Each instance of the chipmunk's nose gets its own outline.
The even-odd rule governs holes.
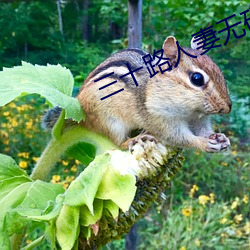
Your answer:
[[[232,108],[232,103],[230,100],[224,107],[219,110],[219,113],[226,114],[230,113],[230,112]]]

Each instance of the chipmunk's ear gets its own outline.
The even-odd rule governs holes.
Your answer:
[[[167,58],[169,58],[169,59],[171,66],[175,65],[175,64],[177,60],[178,55],[178,51],[176,42],[176,38],[172,36],[168,36],[170,37],[167,37],[163,44],[164,53]]]
[[[194,36],[191,41],[191,48],[197,50],[198,50],[202,53],[204,51],[203,46],[204,40],[203,42],[202,38],[196,36],[196,37]],[[200,47],[202,48],[199,48]]]

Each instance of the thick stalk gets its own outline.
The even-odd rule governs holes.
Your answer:
[[[96,154],[97,155],[104,153],[106,150],[110,150],[118,147],[109,140],[101,135],[93,132],[81,126],[72,126],[72,127],[65,129],[62,134],[60,138],[53,138],[49,143],[39,159],[30,177],[34,180],[40,179],[41,180],[46,180],[46,179],[58,160],[59,160],[62,154],[71,146],[79,142],[84,142],[92,144],[95,146],[97,151]]]

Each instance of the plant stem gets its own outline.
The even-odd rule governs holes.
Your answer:
[[[62,154],[71,146],[79,142],[84,142],[92,144],[95,146],[97,151],[96,154],[97,155],[101,154],[108,150],[119,148],[109,140],[101,135],[91,131],[81,126],[76,125],[68,128],[64,130],[60,138],[52,138],[44,151],[38,161],[30,177],[34,180],[40,179],[41,180],[46,180],[46,179],[58,160],[59,160]]]

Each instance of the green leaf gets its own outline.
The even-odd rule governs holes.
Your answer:
[[[36,209],[42,212],[46,207],[49,200],[55,200],[56,196],[59,194],[64,193],[64,189],[61,185],[50,183],[43,182],[39,180],[38,180],[34,182],[33,182],[28,191],[26,196],[23,201],[20,205],[20,208],[24,208],[28,212],[29,209]]]
[[[91,162],[92,162],[95,157],[96,152],[96,148],[91,144],[83,142],[78,142],[80,143],[75,144],[69,148],[68,149],[66,152],[66,154],[78,160],[86,165],[87,165]]]
[[[35,247],[39,246],[44,240],[45,237],[43,236],[45,235],[41,236],[26,246],[20,249],[23,250],[30,250],[35,249]]]
[[[31,181],[28,177],[24,176],[16,176],[18,177],[13,177],[0,181],[0,202],[2,198],[3,198],[14,189],[18,186],[22,184],[23,183],[27,182],[31,182]]]
[[[28,176],[16,163],[11,157],[3,154],[0,154],[0,181],[3,180],[14,177],[21,176],[26,176],[28,179]]]
[[[8,237],[14,234],[22,234],[23,232],[23,228],[30,224],[31,222],[28,218],[20,216],[20,214],[14,209],[12,210],[10,210],[6,211],[4,219],[3,227],[3,231],[5,232],[7,237]]]
[[[79,220],[80,208],[78,207],[74,207],[66,205],[64,205],[61,210],[59,216],[56,221],[56,237],[62,249],[67,250],[71,250],[73,247],[78,236],[79,232]]]
[[[93,203],[94,213],[95,214],[92,214],[86,205],[80,207],[80,225],[83,226],[87,226],[95,224],[102,216],[103,212],[103,200],[95,199]]]
[[[121,208],[124,212],[128,211],[131,204],[134,198],[136,190],[136,180],[134,176],[129,174],[125,175],[121,175],[118,171],[111,167],[110,166],[105,174],[99,187],[98,191],[95,198],[111,200]]]
[[[81,234],[84,235],[84,238],[89,239],[90,238],[92,233],[92,229],[89,227],[85,227],[81,226],[80,229]]]
[[[61,113],[52,130],[52,134],[54,138],[59,139],[61,138],[63,128],[65,120],[65,111],[66,110],[62,109]]]
[[[108,210],[114,219],[118,218],[119,212],[119,208],[113,201],[109,200],[104,200],[103,207],[107,209],[108,209]]]
[[[4,197],[2,198],[0,202],[1,204],[0,217],[0,221],[3,220],[4,214],[5,216],[6,211],[12,208],[16,208],[17,206],[21,204],[25,197],[27,193],[27,192],[32,184],[32,182],[27,182],[29,183],[24,183],[20,185],[15,188]]]
[[[79,122],[84,116],[81,105],[76,98],[71,97],[73,89],[74,80],[70,71],[64,67],[60,65],[49,65],[45,66],[33,65],[22,61],[22,66],[17,66],[13,68],[4,68],[2,72],[0,72],[0,107],[8,103],[13,100],[18,96],[36,93],[46,98],[51,104],[55,106],[59,106],[66,110],[66,118],[71,118]]]
[[[10,241],[8,235],[8,233],[7,235],[5,231],[3,231],[2,227],[1,229],[1,224],[0,227],[0,249],[3,250],[9,250],[11,249],[10,245]]]
[[[59,214],[63,205],[61,204],[56,203],[51,211],[47,213],[43,212],[43,214],[41,215],[28,215],[24,213],[20,210],[19,212],[20,214],[28,216],[29,218],[37,221],[44,221],[48,222],[54,220]]]
[[[63,186],[43,182],[39,180],[32,182],[30,178],[26,174],[26,173],[19,168],[12,158],[4,155],[0,155],[1,162],[0,165],[0,202],[1,206],[0,215],[0,232],[1,237],[6,239],[2,243],[2,249],[9,245],[9,237],[15,233],[21,233],[22,229],[34,218],[28,218],[27,215],[32,216],[41,216],[44,211],[50,213],[50,217],[54,216],[53,218],[59,214],[62,204],[63,199],[55,199],[59,194],[64,192]],[[58,202],[58,206],[52,206],[51,203],[55,200]]]
[[[93,215],[93,203],[96,193],[106,171],[110,165],[110,154],[104,154],[96,157],[94,161],[90,163],[90,165],[71,183],[68,189],[65,193],[65,197],[64,204],[72,206],[78,206],[87,205],[87,206]]]
[[[55,248],[56,242],[56,230],[55,221],[51,221],[46,227],[45,234],[46,239],[50,242],[51,248],[52,249],[57,249]]]

